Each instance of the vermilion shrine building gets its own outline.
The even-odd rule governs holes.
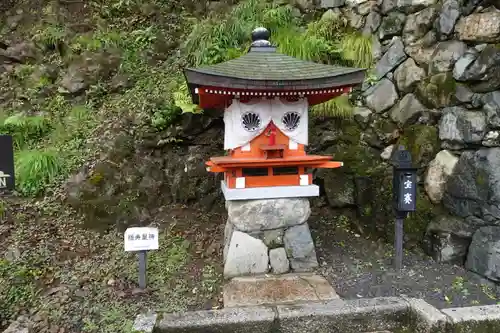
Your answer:
[[[210,66],[185,69],[185,75],[194,103],[199,105],[202,109],[217,109],[224,110],[225,131],[224,142],[225,156],[212,157],[206,164],[209,172],[224,173],[224,179],[221,185],[226,200],[237,200],[303,197],[319,196],[319,187],[312,183],[311,168],[337,168],[342,166],[342,161],[332,161],[332,156],[307,155],[305,149],[308,144],[308,107],[321,103],[348,92],[364,80],[364,69],[338,67],[301,60],[281,54],[269,42],[270,33],[265,28],[256,28],[252,35],[253,42],[248,53],[236,59]]]

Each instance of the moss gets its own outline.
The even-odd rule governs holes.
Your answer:
[[[440,149],[438,137],[438,131],[436,127],[432,126],[417,124],[404,129],[404,134],[398,139],[398,145],[402,145],[411,152],[413,163],[417,166],[425,166],[431,161],[439,150]]]
[[[104,179],[104,177],[102,173],[96,172],[89,178],[89,182],[93,185],[96,186],[102,183]]]
[[[381,163],[379,159],[376,151],[365,144],[361,140],[361,130],[353,120],[344,119],[337,124],[342,132],[339,138],[339,143],[331,147],[325,151],[325,154],[332,154],[336,161],[344,162],[343,171],[350,174],[354,174],[358,176],[368,176],[377,172]]]
[[[483,170],[478,168],[477,170],[476,168],[476,181],[477,185],[482,186],[486,185],[488,181],[488,174]]]
[[[405,221],[405,233],[413,239],[418,241],[422,240],[423,236],[430,221],[436,216],[438,208],[433,204],[430,201],[422,188],[417,192],[417,210],[409,215]]]
[[[434,108],[438,108],[448,106],[453,103],[455,93],[457,84],[451,72],[441,73],[431,76],[425,80],[422,81],[417,87],[416,93],[419,98],[427,107]]]

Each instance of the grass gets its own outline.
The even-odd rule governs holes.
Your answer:
[[[13,253],[0,261],[0,297],[4,300],[0,304],[0,327],[4,327],[9,319],[15,319],[20,313],[27,311],[29,315],[45,319],[53,325],[75,331],[94,333],[131,332],[133,321],[138,313],[150,311],[182,311],[192,307],[206,306],[206,300],[211,300],[214,307],[218,306],[221,276],[220,258],[203,254],[204,242],[221,242],[221,235],[217,223],[210,222],[221,220],[205,215],[197,216],[196,212],[180,209],[190,214],[169,217],[169,223],[158,224],[160,231],[160,250],[148,252],[148,284],[146,292],[137,288],[137,258],[135,253],[123,252],[123,234],[114,231],[105,234],[80,229],[70,213],[63,213],[61,205],[49,204],[43,216],[25,208],[22,213],[10,209],[9,236],[0,246],[0,250],[6,253]],[[199,230],[193,228],[193,220],[201,221],[211,238],[199,238]],[[157,217],[165,221],[165,216]],[[49,213],[54,209],[55,215]]]
[[[15,167],[18,181],[17,182],[17,187],[20,192],[26,195],[36,196],[63,173],[64,166],[63,161],[59,153],[55,150],[46,150],[23,150],[17,153],[15,157]]]

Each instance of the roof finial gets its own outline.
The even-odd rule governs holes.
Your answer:
[[[266,47],[271,46],[271,45],[270,41],[269,43],[270,33],[266,28],[262,27],[258,27],[252,31],[252,45],[250,46],[257,47]]]

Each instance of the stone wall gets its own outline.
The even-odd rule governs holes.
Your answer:
[[[295,272],[304,272],[312,270],[318,267],[315,248],[307,221],[311,213],[310,204],[308,198],[283,198],[279,199],[232,201],[225,202],[228,212],[228,219],[225,230],[224,265],[224,276],[228,278],[243,275],[268,273],[270,266],[272,273],[277,274],[288,273],[291,269]]]
[[[500,7],[499,1],[460,0],[321,0],[318,6],[328,15],[339,15],[348,18],[350,26],[372,37],[376,64],[373,74],[376,83],[364,85],[355,113],[355,118],[363,129],[362,140],[366,145],[381,150],[381,159],[388,159],[395,145],[404,144],[411,152],[416,163],[420,168],[420,182],[423,186],[421,201],[432,202],[431,220],[421,219],[419,227],[425,228],[424,246],[436,260],[464,264],[468,269],[494,281],[500,281],[500,172]],[[443,207],[445,212],[435,213],[437,207]],[[374,144],[372,131],[378,140]]]

